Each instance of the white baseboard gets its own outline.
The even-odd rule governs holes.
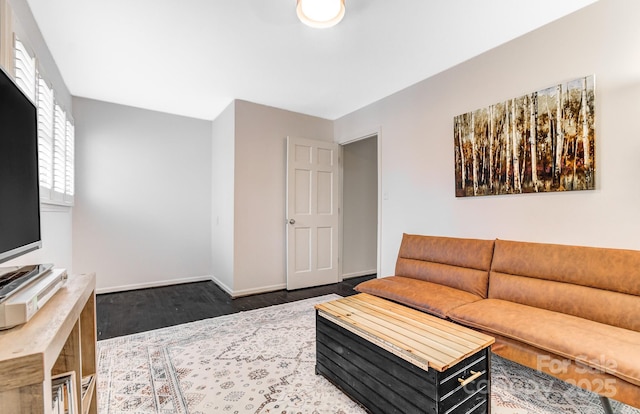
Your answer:
[[[211,279],[214,283],[228,294],[233,297],[233,290],[232,288],[228,286],[213,275],[212,274]]]
[[[286,289],[286,283],[240,290],[234,290],[221,281],[213,275],[204,275],[193,277],[167,280],[116,286],[96,289],[96,294],[110,293],[149,288],[188,283],[204,281],[212,281],[233,298]],[[373,270],[343,274],[343,279],[345,279],[367,275],[375,274],[377,270]]]
[[[286,284],[281,284],[269,286],[260,287],[235,291],[231,288],[222,282],[214,276],[210,277],[216,284],[233,298],[236,298],[255,294],[264,293],[280,290],[286,289]]]
[[[372,270],[367,270],[363,271],[348,273],[342,275],[342,278],[345,279],[353,278],[363,276],[375,274],[377,273],[377,269],[370,269]]]
[[[286,284],[280,284],[276,285],[247,289],[235,291],[231,294],[232,298],[236,298],[255,294],[271,292],[275,291],[280,290],[286,289]]]
[[[212,275],[203,275],[203,276],[166,280],[150,282],[136,284],[116,286],[105,288],[96,288],[96,294],[111,293],[132,290],[165,286],[188,283],[206,281],[212,281],[212,280],[218,284],[214,279]]]

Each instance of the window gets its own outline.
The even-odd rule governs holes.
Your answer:
[[[72,205],[74,200],[74,151],[75,129],[72,121],[61,106],[55,101],[55,92],[37,70],[36,58],[32,56],[21,42],[15,37],[15,74],[16,82],[38,107],[38,126],[39,174],[41,201],[45,203]]]

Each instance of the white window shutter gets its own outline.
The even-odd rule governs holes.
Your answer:
[[[54,110],[53,163],[53,183],[54,199],[60,201],[64,201],[65,182],[66,172],[65,164],[66,158],[66,117],[65,113],[57,103]]]
[[[37,69],[36,58],[31,56],[25,46],[18,38],[14,36],[15,62],[15,78],[16,82],[24,92],[38,107],[38,137],[40,194],[42,202],[59,204],[72,205],[74,201],[74,143],[75,137],[73,121],[67,115],[61,106],[55,103],[55,92],[40,75]]]
[[[29,98],[35,103],[36,98],[36,59],[30,55],[26,49],[23,43],[16,38],[14,38],[15,56],[15,80],[18,85]]]
[[[73,124],[69,121],[66,122],[66,131],[65,174],[65,202],[73,202],[74,190],[74,141],[75,129]]]
[[[43,78],[39,77],[37,107],[38,105],[38,129],[39,151],[40,184],[41,188],[41,197],[46,199],[50,197],[53,186],[53,135],[54,113],[54,102],[53,91],[46,83]]]

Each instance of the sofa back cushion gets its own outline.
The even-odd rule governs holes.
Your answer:
[[[404,234],[400,248],[396,265],[395,275],[428,281],[473,293],[483,298],[487,298],[488,277],[492,259],[494,244],[494,240],[467,239]]]
[[[496,240],[489,284],[489,298],[501,299],[558,312],[565,313],[595,321],[634,330],[640,332],[640,320],[637,316],[637,311],[640,307],[640,251],[535,243]]]

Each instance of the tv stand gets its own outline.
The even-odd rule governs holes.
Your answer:
[[[52,410],[52,376],[69,375],[72,379],[72,390],[77,406],[73,413],[82,414],[97,414],[97,401],[95,393],[96,373],[95,274],[70,276],[64,286],[27,323],[5,331],[0,331],[0,406],[3,413],[21,413],[50,414]]]

